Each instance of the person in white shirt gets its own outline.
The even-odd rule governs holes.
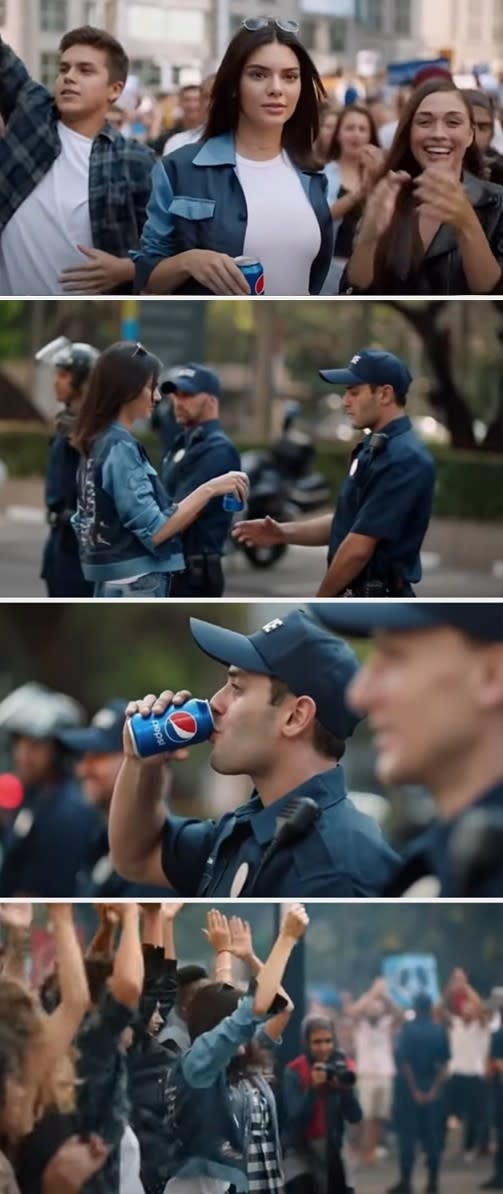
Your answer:
[[[490,1015],[477,995],[473,993],[462,1002],[459,1015],[443,1014],[448,1024],[451,1055],[449,1066],[450,1077],[447,1088],[448,1111],[464,1123],[464,1161],[469,1162],[473,1159],[475,1150],[483,1145],[487,1129],[487,1113],[488,1093],[485,1079],[490,1039]]]
[[[363,1113],[362,1152],[366,1164],[373,1164],[376,1159],[381,1127],[390,1120],[395,1069],[393,1046],[394,1034],[404,1021],[404,1013],[389,997],[385,978],[377,978],[367,992],[357,1001],[347,1006],[346,1013],[354,1022],[354,1039],[359,1098]]]
[[[208,115],[212,92],[213,85],[215,77],[215,72],[207,76],[203,81],[200,88],[200,120],[197,126],[175,133],[169,137],[165,145],[164,154],[167,155],[187,144],[194,143],[202,139],[205,125]]]

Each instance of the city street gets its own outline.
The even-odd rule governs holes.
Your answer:
[[[442,1168],[439,1185],[440,1194],[473,1194],[491,1173],[491,1158],[481,1158],[468,1165],[458,1156],[447,1157]],[[373,1167],[359,1169],[355,1175],[355,1186],[357,1194],[383,1194],[398,1181],[398,1172],[395,1160],[387,1158],[380,1161]],[[419,1194],[426,1188],[426,1173],[421,1160],[417,1165],[412,1189]]]
[[[225,597],[243,600],[249,597],[305,598],[314,596],[324,570],[326,554],[325,549],[294,547],[289,549],[281,561],[271,569],[258,569],[251,566],[241,552],[235,551],[227,558],[225,567],[227,579]],[[39,597],[45,595],[45,587],[39,577],[41,553],[46,531],[42,510],[26,507],[13,507],[14,513],[0,514],[0,598]],[[500,596],[503,588],[503,578],[486,573],[453,571],[434,556],[426,553],[423,559],[424,579],[417,589],[418,597],[466,597],[479,598]]]

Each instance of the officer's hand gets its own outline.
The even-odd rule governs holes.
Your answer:
[[[303,904],[299,903],[294,903],[289,907],[280,930],[280,936],[295,942],[301,939],[304,935],[309,924],[309,918]]]
[[[230,471],[226,473],[210,480],[209,485],[211,492],[211,496],[215,496],[231,494],[240,500],[244,504],[247,500],[249,488],[249,480],[246,473],[239,471]]]
[[[232,531],[232,537],[242,544],[261,547],[269,547],[286,542],[285,525],[278,522],[269,516],[262,519],[246,520],[237,522]]]
[[[181,690],[175,693],[171,690],[164,690],[158,697],[153,694],[147,694],[143,699],[129,702],[125,711],[125,720],[123,732],[123,747],[124,755],[129,759],[133,759],[145,766],[157,766],[165,764],[174,759],[182,760],[188,758],[188,750],[182,749],[146,758],[139,759],[134,749],[128,725],[128,720],[137,713],[146,718],[152,713],[158,716],[162,715],[171,704],[181,705],[191,698],[191,693],[187,690]]]
[[[315,1063],[311,1068],[311,1084],[314,1086],[320,1086],[326,1083],[327,1077],[325,1067],[320,1063]]]

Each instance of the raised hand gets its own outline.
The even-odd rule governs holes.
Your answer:
[[[217,910],[210,910],[207,914],[207,927],[202,931],[216,953],[226,951],[230,952],[231,948],[231,938],[228,920],[226,916]]]
[[[288,910],[285,917],[280,931],[280,935],[288,939],[296,941],[300,940],[304,935],[309,924],[309,918],[303,904],[299,903],[294,903]]]
[[[193,695],[187,690],[182,690],[175,692],[171,690],[165,690],[158,696],[149,692],[143,699],[130,701],[126,707],[123,734],[123,748],[125,757],[139,761],[134,749],[127,721],[133,716],[139,714],[144,717],[148,717],[153,713],[157,716],[161,716],[171,704],[182,705]],[[181,760],[188,758],[188,751],[182,748],[175,751],[141,759],[142,765],[157,767],[174,759]]]
[[[181,910],[184,906],[184,901],[166,901],[160,905],[162,917],[167,922],[173,922],[176,918]]]
[[[26,930],[30,928],[32,922],[33,908],[31,902],[14,902],[10,903],[0,903],[0,922],[10,928],[20,930]]]
[[[248,962],[253,956],[253,945],[251,927],[249,923],[236,916],[232,916],[229,921],[230,935],[230,950],[234,956]]]
[[[410,180],[410,176],[406,171],[390,172],[380,180],[372,190],[367,201],[358,238],[358,244],[367,241],[377,241],[389,229],[395,213],[399,197],[403,188]]]

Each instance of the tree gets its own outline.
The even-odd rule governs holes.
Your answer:
[[[503,382],[499,399],[499,409],[489,429],[482,445],[478,444],[474,433],[473,416],[467,397],[456,381],[454,366],[453,324],[445,319],[445,300],[434,300],[424,304],[410,303],[393,300],[386,303],[390,308],[399,313],[420,338],[427,358],[432,368],[435,382],[430,392],[429,399],[435,414],[446,423],[452,438],[452,447],[470,450],[503,450]],[[503,317],[499,311],[500,303],[493,302],[501,325],[498,335],[499,341],[503,346]]]

